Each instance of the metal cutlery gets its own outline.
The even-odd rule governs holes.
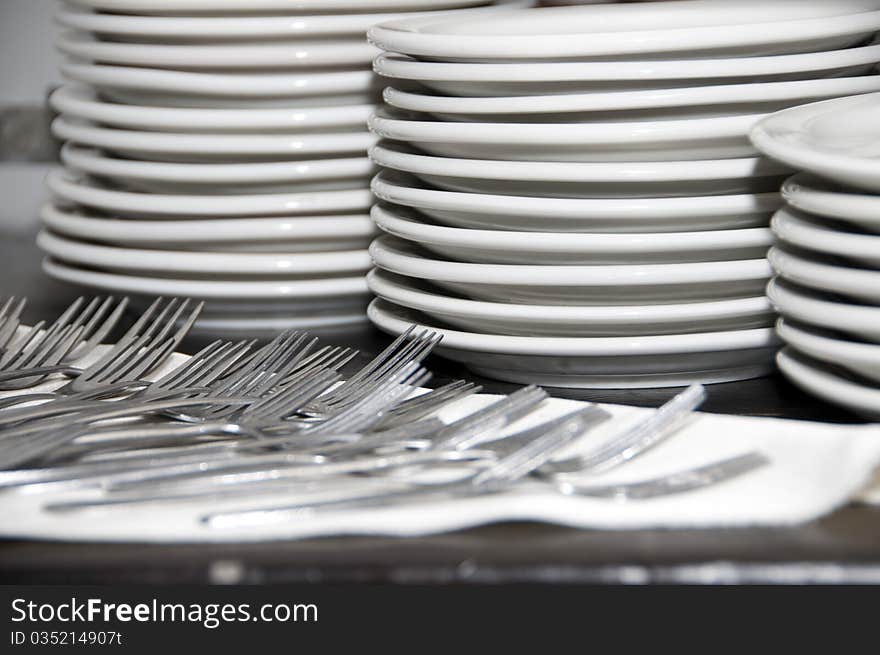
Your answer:
[[[682,427],[705,399],[706,394],[703,385],[692,385],[642,420],[624,430],[585,454],[562,460],[549,462],[536,471],[539,475],[552,477],[567,474],[599,473],[620,465],[637,457],[666,440]]]
[[[103,387],[121,382],[135,382],[156,368],[170,356],[190,329],[201,311],[203,303],[197,305],[185,314],[191,300],[172,299],[167,303],[160,297],[145,311],[114,346],[95,362],[81,369],[71,366],[56,370],[74,378],[52,392],[58,398],[81,392],[100,391]],[[30,394],[23,394],[9,400],[13,402],[6,405],[26,403],[36,399]],[[30,370],[28,374],[39,375],[38,370]],[[178,320],[183,322],[175,331],[174,327]],[[40,399],[46,398],[42,393]]]
[[[674,495],[718,485],[741,476],[768,465],[770,461],[768,457],[760,452],[753,451],[649,479],[630,482],[609,484],[583,484],[571,481],[557,480],[554,484],[556,490],[564,495],[575,496],[586,496],[620,501],[645,500]]]
[[[302,516],[304,512],[311,514],[321,511],[349,510],[384,506],[430,496],[445,498],[465,497],[499,492],[509,487],[553,456],[558,450],[566,447],[596,425],[610,417],[606,412],[596,407],[588,406],[569,415],[566,420],[488,467],[461,480],[414,484],[404,489],[372,494],[353,495],[327,500],[307,501],[275,507],[258,507],[225,512],[210,513],[203,516],[202,521],[212,527],[232,527],[251,524],[255,521],[260,523],[291,520]]]
[[[127,297],[114,306],[115,300],[111,297],[103,299],[95,298],[83,306],[86,300],[80,296],[49,327],[45,327],[45,322],[39,322],[13,343],[0,356],[0,389],[5,390],[28,388],[37,384],[53,373],[77,374],[77,369],[65,365],[88,354],[111,332],[118,322],[128,303]]]

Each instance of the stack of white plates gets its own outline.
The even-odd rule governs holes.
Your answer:
[[[68,83],[51,97],[59,114],[52,131],[65,142],[61,156],[66,169],[48,180],[54,201],[42,211],[45,227],[38,244],[48,255],[44,269],[53,277],[118,293],[149,295],[185,295],[208,300],[201,329],[257,331],[339,325],[365,320],[367,247],[375,229],[367,214],[372,202],[368,182],[374,170],[366,151],[375,141],[365,124],[378,99],[370,63],[379,51],[365,40],[366,29],[379,22],[489,4],[491,0],[77,0],[59,10],[57,21],[67,30],[57,38],[57,47],[67,58],[61,69]]]
[[[769,372],[776,347],[772,309],[763,292],[772,271],[764,256],[772,241],[768,220],[782,202],[777,190],[790,168],[760,156],[747,137],[752,126],[770,112],[816,99],[880,91],[880,77],[874,74],[880,46],[873,41],[880,26],[880,0],[679,0],[663,2],[511,10],[471,17],[426,17],[380,25],[369,30],[370,41],[385,50],[373,67],[391,86],[383,91],[386,104],[371,120],[371,129],[385,140],[371,149],[371,158],[384,169],[374,180],[374,220],[385,233],[370,248],[376,267],[368,279],[377,299],[368,313],[383,330],[396,334],[415,321],[444,333],[441,352],[485,375],[511,381],[582,387],[666,386],[745,379]]]
[[[771,223],[780,243],[770,252],[770,260],[778,275],[769,286],[768,295],[782,316],[777,326],[780,337],[789,345],[776,357],[782,371],[795,383],[818,396],[863,413],[880,417],[880,144],[880,93],[826,101],[782,111],[758,124],[751,135],[755,144],[769,155],[805,171],[789,179],[782,187],[787,206],[777,212]]]

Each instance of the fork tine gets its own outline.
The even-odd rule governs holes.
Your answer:
[[[102,319],[116,299],[109,296],[97,310],[85,327],[83,335],[85,341],[69,354],[71,358],[79,358],[92,351],[113,329],[118,323],[128,305],[128,297],[122,299],[106,319]]]
[[[337,371],[321,370],[314,374],[303,378],[278,390],[242,411],[241,418],[249,422],[256,421],[261,423],[270,422],[281,422],[296,412],[304,405],[323,393],[341,377]]]
[[[347,382],[357,382],[368,375],[377,367],[396,351],[398,347],[407,341],[411,333],[415,330],[416,326],[412,324],[390,344],[363,368],[351,377]]]
[[[149,372],[161,364],[175,349],[178,344],[189,331],[202,309],[204,303],[199,303],[190,313],[185,321],[172,337],[162,342],[170,331],[189,303],[189,299],[179,302],[179,306],[164,323],[160,323],[168,314],[173,302],[169,304],[165,311],[153,323],[147,333],[152,335],[156,334],[141,346],[147,352],[132,349],[131,357],[127,358],[124,364],[117,367],[112,381],[119,381],[123,379],[135,379]]]
[[[184,376],[175,384],[179,386],[209,386],[226,371],[237,363],[248,351],[252,347],[253,341],[242,341],[238,342],[225,342],[209,356],[205,356],[197,365],[184,372]]]
[[[427,381],[431,375],[416,362],[410,362],[403,370],[391,376],[373,393],[322,422],[309,427],[304,430],[310,434],[335,432],[342,433],[359,431],[380,421],[386,412],[397,404],[403,396],[411,393],[413,389]]]
[[[173,327],[173,322],[169,323],[169,313],[172,321],[181,314],[174,309],[182,304],[178,299],[173,299],[162,308],[160,303],[164,300],[160,298],[151,304],[114,347],[97,362],[84,370],[80,376],[69,383],[70,390],[77,391],[90,384],[105,384],[131,379],[135,379],[145,372],[150,370],[168,356],[175,346],[174,340],[163,342],[164,336]],[[188,331],[201,308],[201,303],[176,334],[181,337]]]
[[[404,425],[419,420],[443,407],[466,397],[480,392],[482,387],[465,381],[459,380],[414,398],[405,400],[391,410],[386,418],[380,425],[384,428],[389,428],[400,425]]]
[[[28,346],[34,342],[45,325],[45,321],[41,321],[35,325],[23,336],[15,343],[12,350],[5,352],[0,362],[0,369],[5,369],[8,364],[18,358],[26,350]]]
[[[358,354],[358,350],[339,346],[325,346],[311,354],[299,362],[298,366],[291,372],[288,378],[285,382],[290,381],[290,378],[294,378],[312,371],[324,369],[332,369],[337,370],[346,364]]]
[[[171,388],[178,385],[182,386],[187,377],[186,376],[194,370],[199,369],[207,358],[221,348],[225,342],[221,340],[215,340],[158,380],[157,380],[150,386],[154,389],[164,389]]]
[[[569,473],[595,473],[608,470],[632,460],[671,437],[687,420],[706,398],[706,393],[703,385],[692,385],[643,419],[626,428],[584,454],[556,462],[550,462],[537,473],[547,476]]]
[[[44,340],[31,352],[26,361],[21,362],[22,367],[31,367],[56,364],[80,339],[83,330],[81,326],[70,325],[58,330],[56,334],[50,338]]]
[[[15,297],[11,297],[4,305],[2,309],[2,325],[0,325],[0,349],[4,349],[15,334],[19,324],[19,318],[27,302],[27,298],[21,298],[15,306],[9,311],[10,308],[15,301]]]
[[[197,384],[204,386],[210,385],[238,362],[253,346],[254,341],[241,341],[229,343],[205,361],[199,370],[193,371],[191,375],[180,384],[184,386],[193,386]]]
[[[95,362],[83,370],[82,374],[77,378],[77,382],[81,385],[85,382],[99,377],[122,353],[127,351],[131,345],[137,341],[142,329],[150,319],[164,300],[162,297],[157,297],[148,307],[118,341],[101,357]]]
[[[482,409],[472,413],[450,424],[438,434],[435,449],[463,449],[476,442],[490,429],[496,429],[504,426],[525,415],[546,399],[547,395],[543,389],[528,385]]]
[[[405,343],[402,348],[397,348],[396,352],[388,354],[380,363],[379,356],[326,397],[321,399],[321,405],[325,408],[340,406],[350,406],[376,389],[385,379],[401,370],[410,363],[421,361],[433,347],[436,343],[436,336],[433,332],[423,331]],[[365,375],[360,374],[369,369],[369,373]],[[405,332],[408,336],[410,331]]]

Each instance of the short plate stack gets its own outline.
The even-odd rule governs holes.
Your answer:
[[[753,142],[771,156],[805,170],[784,183],[783,195],[788,204],[774,215],[772,226],[779,242],[768,256],[778,276],[769,284],[768,295],[782,316],[777,331],[788,346],[777,355],[780,368],[793,382],[819,397],[873,417],[880,416],[880,194],[880,147],[880,93],[821,102],[783,111],[761,122],[752,133]]]

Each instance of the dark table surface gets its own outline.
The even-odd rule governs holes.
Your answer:
[[[880,582],[880,508],[847,507],[820,521],[798,527],[710,530],[584,531],[546,525],[504,524],[422,538],[349,537],[255,544],[195,545],[94,544],[14,541],[0,541],[0,582],[28,583],[215,582],[249,583],[347,581],[414,583],[478,582],[779,582]],[[785,417],[848,423],[859,422],[858,417],[809,397],[776,375],[765,379],[711,386],[705,411]],[[47,279],[40,270],[33,230],[6,230],[0,242],[0,296],[29,296],[26,320],[53,317],[84,290]],[[553,395],[589,400],[653,406],[671,397],[670,390],[580,391],[550,390]],[[364,326],[320,335],[327,342],[359,347],[363,362],[389,340],[372,327]],[[516,387],[474,377],[459,366],[435,358],[428,362],[438,384],[453,378],[478,379],[488,392],[506,392]],[[184,351],[199,347],[198,338],[185,343]]]

